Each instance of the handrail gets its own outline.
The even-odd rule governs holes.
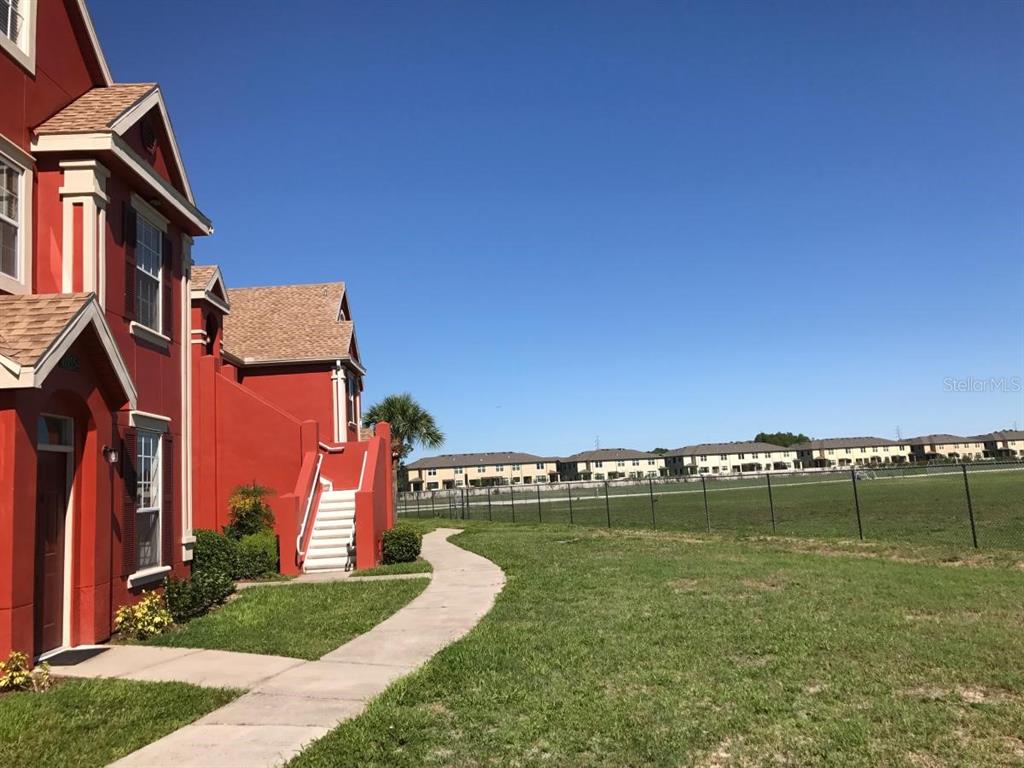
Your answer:
[[[320,471],[323,458],[322,454],[318,453],[309,492],[307,497],[304,515],[299,531],[296,538],[296,550],[297,556],[300,562],[304,559],[304,553],[301,548],[305,538],[306,530],[312,509],[313,498],[315,498],[320,476]]]

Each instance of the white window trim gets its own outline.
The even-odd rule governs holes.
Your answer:
[[[0,273],[0,289],[14,294],[26,294],[31,292],[32,252],[30,237],[32,218],[32,158],[7,139],[0,135],[0,160],[20,173],[18,192],[18,239],[16,249],[16,258],[17,278]]]
[[[127,577],[128,586],[132,588],[157,581],[162,580],[163,575],[171,571],[171,565],[161,565],[139,570]]]
[[[147,219],[149,223],[165,234],[168,232],[169,220],[155,208],[136,194],[132,192],[131,197],[131,205],[138,215]]]
[[[171,339],[162,333],[151,328],[137,321],[130,321],[129,330],[131,334],[157,346],[167,349],[171,343]]]
[[[37,0],[25,0],[25,8],[22,14],[23,22],[21,37],[23,42],[16,43],[5,35],[0,35],[0,47],[20,65],[32,75],[36,74],[36,36]]]
[[[171,418],[159,414],[138,410],[132,410],[129,414],[129,420],[130,426],[139,429],[143,429],[152,432],[165,433],[170,430]]]

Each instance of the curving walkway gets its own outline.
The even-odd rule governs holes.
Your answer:
[[[220,766],[274,766],[289,760],[310,742],[324,735],[340,722],[358,716],[372,698],[382,692],[390,683],[426,663],[437,651],[468,633],[491,608],[504,583],[504,573],[492,562],[446,541],[457,529],[439,529],[423,537],[423,555],[434,567],[432,581],[417,598],[375,627],[314,662],[301,662],[265,676],[247,693],[231,703],[112,764],[118,768],[163,766],[212,768]]]

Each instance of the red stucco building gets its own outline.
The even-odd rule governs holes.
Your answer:
[[[284,572],[343,567],[354,549],[357,567],[376,563],[381,532],[393,523],[389,429],[381,424],[372,436],[359,430],[363,373],[344,283],[230,290],[220,269],[193,265],[193,244],[213,231],[210,219],[197,207],[158,85],[113,83],[83,0],[9,0],[0,8],[0,151],[0,657],[15,648],[36,655],[109,638],[115,609],[172,575],[187,576],[195,529],[220,529],[227,522],[227,497],[235,486],[254,481],[271,488]]]

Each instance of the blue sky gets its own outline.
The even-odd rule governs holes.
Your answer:
[[[647,448],[752,437],[757,431],[794,430],[815,436],[984,431],[1024,424],[1024,394],[1011,380],[1024,375],[1024,4],[1013,2],[551,2],[212,2],[142,3],[94,0],[89,5],[116,80],[162,83],[198,202],[214,220],[217,233],[194,249],[198,262],[222,264],[230,286],[346,279],[368,376],[367,401],[407,389],[432,411],[449,437],[445,451],[512,450],[565,454],[594,446]],[[951,392],[950,379],[970,379],[985,392]],[[983,383],[991,377],[1011,379],[1003,393]]]

